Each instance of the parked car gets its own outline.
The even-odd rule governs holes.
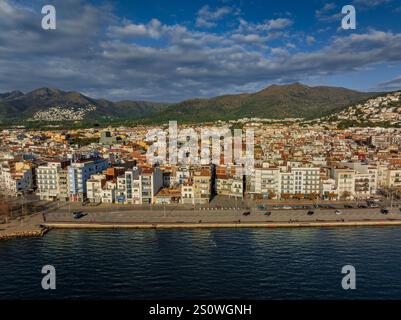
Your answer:
[[[336,211],[335,209],[335,214],[337,215],[341,215],[342,213],[342,211],[337,209]]]
[[[269,211],[267,211],[263,214],[266,216],[270,216],[271,214],[271,212]]]
[[[368,208],[367,205],[360,204],[359,203],[358,208]]]
[[[351,209],[354,207],[351,205],[344,205],[344,208]]]
[[[381,213],[386,215],[389,214],[389,210],[385,208],[382,208],[380,211]]]
[[[248,216],[252,213],[248,211],[247,211],[243,213],[243,216]]]
[[[369,208],[377,208],[380,206],[376,203],[369,203]]]
[[[308,210],[307,215],[314,215],[314,211],[309,211]]]
[[[286,205],[281,208],[287,210],[293,209],[293,207]]]
[[[86,215],[84,214],[80,211],[75,211],[77,212],[73,212],[73,215],[74,219],[78,220],[79,219],[83,217],[84,216]]]

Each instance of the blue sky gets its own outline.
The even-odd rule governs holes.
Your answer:
[[[0,92],[18,89],[24,92],[46,86],[69,90],[76,90],[97,98],[101,97],[113,100],[132,99],[163,101],[178,101],[190,98],[207,97],[229,93],[257,91],[271,84],[291,83],[297,81],[311,85],[332,85],[367,91],[400,90],[401,83],[401,0],[359,0],[337,1],[307,0],[260,0],[242,1],[226,0],[206,1],[194,0],[122,1],[70,0],[50,1],[0,0],[0,74]],[[54,3],[57,11],[57,29],[49,31],[41,29],[41,6]],[[341,30],[341,7],[350,3],[356,7],[357,30]]]

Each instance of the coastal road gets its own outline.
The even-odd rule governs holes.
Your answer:
[[[333,221],[358,221],[401,220],[401,211],[397,208],[391,209],[389,214],[385,215],[380,212],[380,208],[360,209],[342,209],[342,214],[336,215],[334,209],[315,209],[313,215],[307,215],[308,210],[270,210],[271,214],[270,216],[263,215],[265,211],[249,210],[252,213],[248,216],[242,215],[246,210],[176,210],[166,207],[166,211],[160,209],[156,210],[117,210],[100,208],[97,210],[81,210],[86,215],[79,219],[74,219],[72,212],[64,208],[57,209],[46,213],[46,222],[63,222],[86,223],[200,223],[219,223],[217,222],[227,223],[238,222],[239,220],[244,223],[249,222],[310,222]]]

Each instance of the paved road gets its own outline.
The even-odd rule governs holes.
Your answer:
[[[175,223],[197,223],[201,221],[205,223],[228,222],[237,222],[239,219],[242,222],[284,222],[341,221],[361,221],[395,219],[401,220],[401,211],[397,208],[393,208],[389,215],[380,214],[380,208],[374,209],[343,209],[341,215],[336,215],[335,210],[329,209],[315,209],[312,216],[307,215],[308,210],[271,210],[271,216],[265,216],[263,211],[252,210],[251,214],[248,217],[243,215],[244,210],[218,210],[210,211],[166,209],[165,214],[163,210],[116,210],[112,209],[108,210],[88,211],[83,210],[85,216],[78,220],[74,219],[71,212],[64,208],[56,211],[46,212],[46,222],[61,222],[126,223],[160,223],[164,222]]]

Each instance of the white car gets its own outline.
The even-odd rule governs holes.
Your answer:
[[[288,206],[286,205],[282,207],[283,209],[287,210],[294,209],[290,206]]]
[[[341,215],[342,214],[341,210],[336,210],[335,213],[337,215]]]

